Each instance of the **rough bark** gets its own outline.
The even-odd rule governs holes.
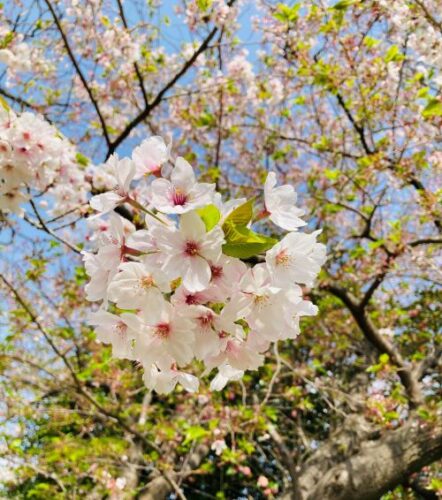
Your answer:
[[[401,484],[406,484],[411,474],[442,458],[442,423],[429,424],[413,418],[402,427],[392,431],[374,429],[360,416],[354,415],[349,417],[344,428],[332,435],[329,441],[322,446],[307,459],[298,474],[296,491],[286,491],[281,500],[290,500],[296,498],[302,500],[377,500],[386,492]],[[163,476],[158,476],[148,483],[139,495],[137,500],[161,500],[174,491],[174,485]],[[195,449],[180,472],[172,475],[175,481],[191,474],[194,469],[198,468],[209,452],[207,445],[200,445]]]
[[[306,461],[299,474],[299,497],[303,500],[377,500],[386,492],[407,481],[410,475],[437,460],[442,458],[442,424],[432,425],[413,419],[399,429],[392,431],[376,431],[365,426],[354,420],[354,427],[342,431],[316,452]],[[283,495],[284,500],[292,499],[292,492]]]

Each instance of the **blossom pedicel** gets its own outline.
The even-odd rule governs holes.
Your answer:
[[[325,246],[316,241],[319,231],[309,234],[297,232],[297,228],[306,224],[299,218],[304,212],[295,206],[296,194],[289,185],[276,187],[276,175],[269,172],[264,191],[264,214],[278,227],[291,230],[279,240],[253,231],[253,200],[222,200],[214,185],[197,182],[193,169],[184,158],[177,158],[168,179],[162,166],[168,161],[169,150],[160,137],[145,140],[134,152],[132,159],[112,156],[103,167],[109,189],[90,200],[90,205],[108,220],[108,229],[99,236],[97,254],[84,253],[85,266],[90,279],[85,291],[90,301],[101,301],[102,308],[91,317],[98,339],[112,344],[114,356],[138,361],[143,365],[145,386],[162,393],[170,392],[179,383],[189,391],[195,392],[200,384],[197,377],[184,371],[194,359],[203,361],[206,375],[216,368],[217,374],[210,385],[213,390],[221,390],[229,380],[239,380],[246,370],[256,370],[263,362],[264,354],[273,342],[295,338],[299,333],[299,317],[317,314],[317,307],[303,297],[301,285],[311,286],[325,260]],[[122,204],[145,218],[146,229],[138,229],[115,212]]]

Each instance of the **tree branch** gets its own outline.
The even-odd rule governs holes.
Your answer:
[[[84,87],[87,93],[99,119],[106,143],[109,148],[111,143],[106,124],[98,104],[79,65],[71,48],[66,35],[64,32],[57,14],[50,1],[51,0],[44,0],[50,11],[61,37],[68,55]]]
[[[442,457],[442,426],[424,425],[417,420],[411,420],[403,427],[386,434],[384,438],[378,441],[368,440],[362,443],[360,452],[348,458],[343,462],[333,467],[326,472],[315,486],[305,497],[306,499],[359,500],[378,500],[382,494],[400,484],[414,472],[418,471],[424,466]]]
[[[425,17],[430,23],[435,28],[442,33],[442,23],[438,22],[434,16],[431,13],[422,0],[414,0],[415,2],[423,13]]]
[[[198,48],[184,64],[178,73],[169,81],[149,104],[145,108],[140,114],[131,121],[121,133],[109,146],[107,158],[114,153],[120,144],[129,136],[133,129],[137,127],[141,123],[148,117],[152,110],[156,108],[161,102],[164,96],[175,84],[192,66],[199,56],[201,54],[208,48],[211,41],[219,30],[219,27],[214,27]],[[234,0],[231,0],[227,3],[230,7],[236,1]]]
[[[364,307],[361,307],[361,303],[349,292],[342,288],[335,285],[326,285],[324,288],[337,297],[345,304],[365,337],[379,352],[388,354],[390,361],[398,368],[398,375],[407,393],[410,404],[413,407],[418,406],[422,401],[422,396],[419,383],[410,365],[405,361],[392,343],[384,336],[380,334],[367,314]]]
[[[104,408],[86,389],[78,377],[72,365],[66,355],[57,346],[52,339],[49,333],[39,320],[27,302],[10,282],[4,276],[0,274],[0,278],[14,296],[16,301],[21,305],[37,328],[41,333],[53,351],[62,361],[68,370],[79,393],[84,397],[103,415],[117,422],[120,427],[139,439],[148,449],[152,449],[161,454],[161,449],[149,440],[142,434],[132,427],[122,418],[118,415]]]
[[[137,62],[134,62],[134,69],[136,73],[139,83],[140,89],[142,93],[145,106],[148,106],[148,100],[143,78]],[[117,0],[118,7],[120,14],[124,27],[128,30],[128,25],[123,6],[121,0]]]

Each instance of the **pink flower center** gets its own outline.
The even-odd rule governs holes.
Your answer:
[[[269,297],[265,295],[254,295],[253,298],[255,307],[262,308],[268,305],[269,299]]]
[[[214,319],[214,318],[213,314],[209,313],[207,313],[202,315],[197,318],[201,326],[201,327],[206,328],[212,324]]]
[[[239,346],[235,343],[229,340],[226,345],[226,352],[227,352],[234,355],[238,353],[239,349]]]
[[[161,177],[161,165],[156,165],[148,168],[149,171],[145,173],[147,177],[150,173],[151,174],[157,177]]]
[[[193,257],[197,255],[199,250],[199,246],[197,242],[191,241],[187,241],[185,245],[184,252],[187,255]]]
[[[189,294],[185,295],[185,303],[188,305],[194,305],[199,304],[199,302],[197,294]]]
[[[211,270],[212,278],[213,280],[220,279],[223,275],[223,268],[220,266],[211,266]]]
[[[182,190],[175,188],[172,195],[172,201],[175,206],[182,206],[186,203],[187,199],[187,196]]]
[[[270,216],[271,214],[271,213],[264,205],[264,209],[257,215],[256,220],[261,220],[266,218]]]
[[[163,339],[167,338],[169,336],[170,332],[170,324],[168,323],[160,323],[156,325],[155,331],[155,335]]]

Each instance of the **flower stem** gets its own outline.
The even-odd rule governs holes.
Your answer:
[[[127,201],[130,205],[148,214],[155,219],[162,223],[166,225],[166,222],[165,222],[154,213],[151,211],[145,208],[145,207],[135,200],[131,198],[128,198]]]

